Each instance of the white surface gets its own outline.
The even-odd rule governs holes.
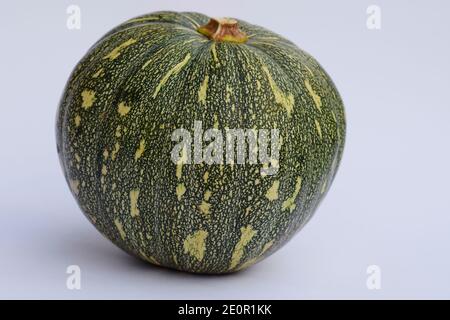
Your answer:
[[[373,2],[363,1],[188,1],[9,1],[1,4],[0,53],[1,116],[0,121],[0,298],[168,298],[172,299],[221,298],[450,298],[450,237],[449,168],[450,106],[448,95],[450,82],[449,3],[444,1],[376,1],[382,11],[382,29],[374,32],[366,28],[366,8]],[[348,125],[347,143],[342,165],[332,189],[313,219],[288,245],[266,260],[244,272],[226,276],[197,276],[160,269],[142,263],[120,251],[100,235],[81,214],[65,183],[57,158],[54,134],[55,111],[64,85],[73,67],[90,46],[105,32],[130,17],[162,9],[198,11],[215,16],[234,16],[266,27],[287,37],[316,57],[333,78],[345,101]],[[71,4],[78,4],[82,11],[82,29],[70,32],[66,27],[66,7]],[[73,264],[81,266],[82,289],[71,291],[66,288],[66,267]],[[368,290],[366,268],[374,264],[382,268],[381,290]]]

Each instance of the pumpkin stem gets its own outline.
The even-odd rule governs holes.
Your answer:
[[[212,40],[225,42],[244,43],[248,40],[247,35],[242,31],[240,29],[237,21],[233,19],[229,18],[223,18],[219,19],[211,18],[209,22],[205,25],[198,28],[197,31]]]

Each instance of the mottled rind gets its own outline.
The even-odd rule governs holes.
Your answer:
[[[109,32],[93,46],[72,72],[63,94],[57,116],[57,148],[66,179],[82,210],[98,230],[122,249],[151,263],[186,271],[201,273],[226,273],[243,269],[263,259],[281,247],[309,220],[332,184],[343,152],[345,133],[345,121],[343,103],[332,81],[315,59],[284,38],[263,28],[238,20],[239,28],[250,37],[244,44],[211,41],[196,31],[198,27],[207,23],[210,18],[198,13],[180,13],[164,11],[141,16],[125,22]],[[192,130],[195,121],[202,121],[203,128],[278,129],[282,142],[276,175],[261,174],[261,164],[230,165],[186,164],[187,152],[179,163],[173,163],[170,156],[174,143],[170,136],[177,127]]]
[[[193,235],[188,235],[183,244],[184,248],[184,253],[190,255],[195,258],[199,261],[201,262],[203,259],[206,248],[205,241],[209,233],[203,230],[199,230],[192,234]]]
[[[231,270],[235,268],[240,262],[244,253],[245,246],[248,244],[257,233],[257,231],[253,229],[254,228],[250,225],[247,226],[240,229],[241,233],[240,239],[239,240],[235,246],[232,256],[230,264],[230,268]]]

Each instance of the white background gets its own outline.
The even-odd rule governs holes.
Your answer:
[[[227,298],[286,298],[290,299],[333,298],[450,298],[450,211],[449,194],[450,78],[449,3],[445,1],[244,1],[145,1],[77,0],[69,1],[4,1],[0,6],[0,89],[0,298],[162,298],[166,299]],[[99,37],[116,25],[133,16],[163,9],[200,12],[214,16],[233,16],[264,26],[288,38],[317,58],[333,78],[345,102],[348,125],[347,143],[340,171],[325,201],[309,224],[286,246],[266,260],[243,272],[225,276],[198,276],[153,267],[126,255],[101,236],[80,212],[65,183],[56,154],[54,123],[57,105],[67,78],[78,60]],[[382,13],[381,30],[368,30],[366,8],[372,4],[379,5]],[[66,9],[71,3],[81,7],[81,30],[68,30]],[[81,290],[68,290],[66,268],[73,263],[81,268]],[[377,264],[381,269],[381,290],[368,290],[366,268]]]

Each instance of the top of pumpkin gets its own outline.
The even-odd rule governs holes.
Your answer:
[[[202,34],[206,36],[210,39],[216,41],[225,42],[244,43],[248,40],[248,36],[244,32],[240,30],[238,23],[235,19],[227,18],[221,18],[217,19],[212,17],[206,25],[198,27],[197,31]]]

